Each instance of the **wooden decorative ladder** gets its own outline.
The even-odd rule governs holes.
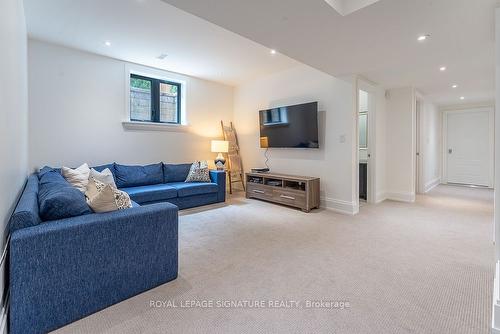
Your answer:
[[[236,132],[233,126],[232,122],[230,122],[230,126],[225,126],[222,120],[221,124],[224,140],[228,141],[229,145],[227,156],[228,158],[228,164],[227,173],[229,181],[229,190],[232,195],[232,184],[240,181],[245,192],[244,176],[244,172]]]

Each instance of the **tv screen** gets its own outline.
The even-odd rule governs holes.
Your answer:
[[[312,102],[298,105],[286,106],[259,111],[260,127],[260,144],[261,148],[319,148],[318,135],[318,102]]]

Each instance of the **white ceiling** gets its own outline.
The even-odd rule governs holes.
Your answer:
[[[180,8],[289,56],[333,75],[359,74],[388,88],[407,86],[413,86],[439,105],[480,102],[494,99],[494,10],[497,0],[381,0],[343,17],[328,4],[337,3],[341,6],[358,0],[301,0],[270,1],[266,0],[163,0]],[[417,36],[430,33],[430,38],[424,42],[417,42]],[[447,66],[445,73],[438,70],[441,66]],[[458,89],[451,88],[452,84],[459,84]],[[460,96],[466,96],[465,101],[459,101]]]
[[[292,58],[336,76],[359,74],[387,88],[413,86],[439,105],[480,102],[494,99],[494,10],[497,0],[378,0],[252,0],[96,0],[24,0],[29,36],[36,38],[112,57],[233,85],[237,85],[257,77],[286,69],[298,65]],[[432,34],[426,42],[417,42],[417,37],[422,34]],[[278,54],[270,55],[269,48],[278,49]],[[156,59],[160,54],[169,54],[164,60]],[[438,70],[443,64],[448,68],[444,73]],[[111,41],[111,47],[104,46],[104,41]],[[452,89],[451,84],[459,84],[458,88]],[[460,101],[459,96],[465,96],[466,100]]]
[[[297,66],[297,62],[281,54],[271,55],[268,48],[158,0],[24,0],[28,32],[30,37],[132,62],[186,74],[231,85],[236,85],[259,76]],[[169,55],[163,60],[156,59],[161,54]],[[106,46],[105,41],[111,41],[111,46]]]
[[[325,0],[328,4],[334,8],[338,13],[344,16],[348,15],[356,11],[381,0]]]

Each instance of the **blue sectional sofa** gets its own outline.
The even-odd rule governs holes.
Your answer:
[[[100,171],[108,167],[112,171],[117,186],[128,193],[134,202],[132,208],[108,213],[94,213],[78,207],[77,216],[46,221],[42,217],[56,217],[75,209],[73,205],[50,206],[45,201],[54,199],[59,191],[66,191],[77,197],[81,194],[72,192],[58,170],[47,168],[30,176],[9,223],[10,241],[9,270],[10,305],[10,333],[44,333],[58,328],[130,297],[176,278],[178,270],[178,209],[225,201],[225,172],[210,171],[211,183],[184,183],[190,164],[175,165],[162,163],[148,166],[126,166],[113,163],[108,165],[93,167]]]
[[[184,182],[189,172],[191,164],[165,164],[160,163],[144,166],[128,166],[117,164],[112,165],[113,169],[110,168],[115,177],[116,183],[118,188],[128,193],[132,200],[142,205],[166,201],[176,205],[181,209],[216,203],[225,201],[226,186],[225,171],[210,171],[211,182],[192,182],[188,183]],[[100,169],[106,166],[99,166]]]

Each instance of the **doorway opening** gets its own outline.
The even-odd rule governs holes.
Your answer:
[[[370,109],[372,97],[368,91],[359,88],[358,95],[358,148],[359,176],[358,182],[360,206],[364,203],[373,201],[370,195],[371,187],[371,177],[370,173],[372,165],[370,161],[371,155],[370,134],[370,122],[371,114]]]
[[[355,145],[353,145],[354,165],[356,172],[355,176],[356,184],[354,188],[354,195],[353,200],[357,202],[358,210],[366,203],[377,203],[376,174],[376,121],[376,109],[378,100],[383,93],[381,89],[368,81],[358,78],[355,92],[357,101],[355,111],[352,116],[355,122],[357,136]]]

